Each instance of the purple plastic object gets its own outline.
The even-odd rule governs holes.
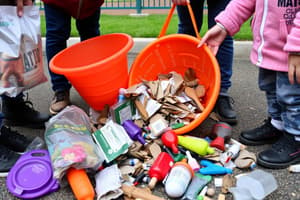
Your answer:
[[[132,140],[138,140],[141,144],[145,145],[146,143],[146,142],[142,136],[142,130],[131,120],[128,120],[124,121],[122,125]]]
[[[59,189],[59,184],[57,180],[53,178],[53,172],[50,158],[49,154],[47,150],[32,150],[22,155],[10,171],[7,178],[6,183],[8,190],[15,196],[24,199],[33,199],[55,191]]]

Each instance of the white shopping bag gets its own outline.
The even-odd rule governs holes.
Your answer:
[[[24,90],[29,89],[48,80],[47,79],[43,70],[43,61],[42,46],[40,30],[40,19],[39,8],[35,6],[24,6],[24,13],[22,17],[17,17],[16,6],[1,6],[0,9],[1,16],[0,17],[0,95],[4,94],[11,97],[14,97]]]

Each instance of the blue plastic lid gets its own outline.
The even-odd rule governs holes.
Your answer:
[[[22,155],[10,171],[7,178],[6,182],[8,190],[15,196],[20,198],[27,199],[31,199],[39,197],[59,189],[59,184],[57,180],[53,178],[53,172],[50,158],[49,154],[47,150],[33,150]]]

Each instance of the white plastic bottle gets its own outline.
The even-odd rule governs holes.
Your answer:
[[[194,174],[194,173],[191,167],[187,164],[186,159],[182,160],[184,161],[177,162],[175,163],[166,179],[165,184],[165,191],[169,197],[173,198],[177,198],[182,196],[188,187],[189,184]]]

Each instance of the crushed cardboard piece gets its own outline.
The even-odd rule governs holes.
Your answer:
[[[124,174],[128,175],[129,174],[134,174],[135,169],[134,166],[124,165],[123,166],[119,166],[120,171],[122,175]]]
[[[122,184],[121,188],[126,196],[130,197],[130,198],[148,200],[164,200],[163,198],[153,195],[150,189],[146,187],[144,188],[139,188],[134,186],[130,186],[125,184]]]
[[[198,79],[194,79],[196,80],[186,81],[185,80],[185,85],[189,87],[197,87],[198,83]]]
[[[172,76],[172,74],[170,73],[166,74],[158,74],[158,78],[157,76],[158,80],[169,80]]]
[[[145,108],[141,102],[137,99],[135,99],[134,102],[137,109],[138,109],[139,113],[144,121],[147,121],[149,117],[147,112]]]
[[[235,165],[239,168],[241,169],[248,168],[254,163],[256,162],[256,156],[255,154],[244,149],[240,151],[238,156],[237,157],[234,161]]]
[[[183,85],[184,81],[181,75],[175,72],[169,72],[173,75],[172,76],[169,81],[170,81],[170,83],[172,86],[170,92],[171,95],[176,95],[179,91],[180,93],[181,88],[183,88]]]
[[[198,98],[201,98],[205,96],[206,92],[206,90],[204,86],[202,85],[198,85],[195,87],[195,91]]]
[[[236,185],[237,180],[234,175],[230,174],[227,174],[223,176],[222,183],[222,187],[221,189],[222,193],[227,194],[229,192],[229,188],[231,187],[235,187]]]
[[[219,162],[220,160],[220,152],[215,148],[214,147],[215,150],[213,154],[208,154],[203,157],[205,158],[212,161]]]
[[[157,138],[158,137],[166,130],[168,126],[168,122],[165,119],[161,114],[155,114],[150,120],[148,125],[151,131],[151,135],[153,138]]]
[[[218,200],[225,200],[225,195],[223,194],[219,194],[218,196]]]
[[[209,116],[209,118],[211,118],[213,120],[219,122],[217,121],[221,121],[220,120],[218,116],[215,112],[211,112]]]
[[[103,110],[101,110],[99,115],[97,119],[97,122],[100,124],[104,124],[106,123],[109,116],[109,110],[110,108],[108,104],[105,104]]]
[[[197,96],[195,90],[193,88],[189,87],[185,87],[185,90],[184,90],[187,96],[191,98],[196,104],[198,108],[201,112],[204,110],[204,107]]]
[[[193,68],[190,67],[185,71],[184,76],[184,80],[187,81],[192,81],[196,79],[197,79],[196,73]]]
[[[126,89],[124,94],[127,98],[131,97],[135,97],[140,95],[141,93],[142,92],[138,89],[142,86],[143,86],[143,83],[138,83],[140,84],[136,84]]]
[[[176,106],[182,109],[183,110],[193,113],[193,110],[186,105],[182,103],[178,102],[177,104],[176,102]]]
[[[148,145],[149,146],[148,149],[150,154],[154,160],[157,158],[157,157],[162,151],[161,147],[156,143],[154,142]]]
[[[179,102],[172,96],[166,96],[162,99],[162,103],[166,103],[175,104]]]
[[[232,138],[231,138],[229,142],[231,144],[236,144],[240,145],[240,150],[243,150],[247,148],[247,146]]]
[[[168,84],[166,89],[164,91],[164,97],[169,96],[171,93],[171,88],[172,88],[171,84]]]
[[[134,123],[140,128],[142,128],[144,125],[144,121],[140,119],[136,119],[138,120],[134,120]]]
[[[158,80],[158,87],[156,96],[156,100],[159,100],[163,98],[164,96],[164,91],[163,87],[160,80],[159,82]]]
[[[156,99],[157,94],[158,90],[158,86],[159,82],[157,81],[143,81],[143,82],[150,90],[150,96],[154,97]]]

